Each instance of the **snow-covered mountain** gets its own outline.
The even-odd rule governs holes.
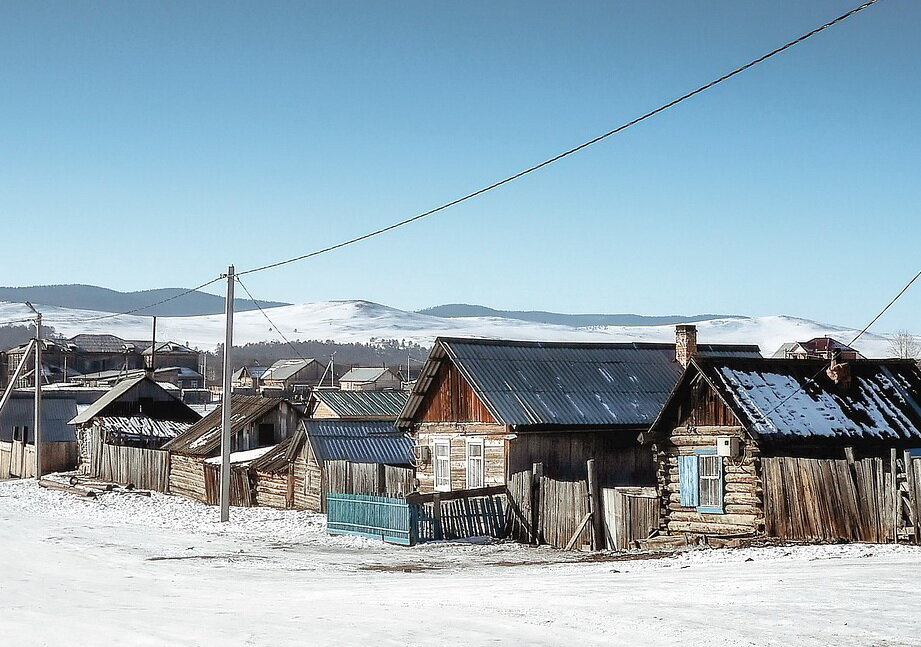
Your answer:
[[[267,308],[266,313],[288,340],[330,340],[338,342],[367,342],[373,339],[401,339],[427,345],[437,336],[471,336],[528,340],[613,341],[670,341],[674,339],[674,327],[670,325],[646,326],[601,326],[579,327],[540,323],[501,317],[440,317],[405,311],[367,301],[352,300],[320,302]],[[794,317],[778,316],[718,318],[696,322],[701,343],[737,343],[758,344],[768,357],[784,342],[806,340],[817,336],[830,335],[846,343],[857,334],[855,330]],[[151,317],[124,315],[108,317],[97,311],[42,306],[45,322],[67,337],[81,333],[111,333],[126,339],[147,339],[151,332]],[[157,339],[171,339],[204,349],[212,349],[224,339],[224,315],[158,317]],[[259,310],[236,313],[233,343],[239,345],[252,342],[280,340],[280,336]],[[855,346],[869,357],[884,357],[889,355],[886,337],[867,333]],[[27,318],[31,313],[22,304],[0,303],[0,322]]]

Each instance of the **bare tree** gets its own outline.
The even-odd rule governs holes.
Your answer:
[[[894,356],[903,359],[919,359],[921,356],[921,344],[916,336],[906,330],[900,330],[889,338],[889,352]]]

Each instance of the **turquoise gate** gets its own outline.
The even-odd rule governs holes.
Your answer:
[[[418,524],[419,506],[409,503],[403,498],[370,495],[327,493],[327,528],[329,534],[349,534],[371,538],[402,545],[411,545],[418,542]]]

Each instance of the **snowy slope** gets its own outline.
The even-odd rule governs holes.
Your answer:
[[[600,341],[673,341],[674,326],[616,326],[579,328],[495,317],[445,318],[404,311],[365,300],[319,302],[270,308],[265,312],[289,340],[332,340],[338,342],[366,342],[372,339],[400,339],[428,345],[437,336],[466,336],[537,340]],[[830,335],[846,343],[857,334],[854,330],[793,317],[774,316],[713,319],[696,323],[703,343],[756,343],[769,356],[784,342],[806,340],[817,336]],[[126,315],[106,318],[100,312],[41,306],[46,322],[59,333],[70,336],[80,333],[111,333],[126,339],[147,339],[150,335],[150,317]],[[223,315],[158,318],[158,339],[171,339],[205,349],[212,349],[223,340]],[[235,344],[281,339],[258,310],[236,314],[234,337]],[[866,334],[856,346],[870,357],[886,357],[888,343],[883,336]],[[29,311],[22,304],[0,303],[0,322],[29,317]]]

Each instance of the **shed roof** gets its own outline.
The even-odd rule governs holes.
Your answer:
[[[182,344],[172,341],[165,341],[156,343],[156,353],[182,354],[197,355],[197,352]],[[151,353],[153,346],[148,346],[141,354],[148,357]]]
[[[453,363],[493,417],[501,424],[516,426],[557,426],[646,427],[654,420],[682,373],[682,367],[675,361],[675,345],[661,343],[580,343],[438,338],[400,415],[398,425],[408,426],[418,410],[442,363],[449,360]],[[698,344],[698,353],[702,355],[729,354],[760,357],[757,346]]]
[[[42,442],[75,442],[75,431],[67,422],[77,414],[76,400],[71,397],[42,397]],[[13,427],[28,427],[27,442],[34,443],[34,398],[28,395],[13,392],[0,414],[0,440],[7,442],[12,440]]]
[[[388,373],[395,375],[390,369],[383,367],[356,367],[345,373],[339,380],[341,382],[359,382],[364,383],[376,381]]]
[[[316,401],[321,402],[327,406],[338,415],[344,418],[373,418],[395,420],[406,403],[409,395],[402,391],[347,391],[319,389],[313,391],[312,396]]]
[[[183,434],[165,444],[162,448],[182,454],[200,456],[207,456],[220,447],[222,420],[222,405],[193,425]],[[231,401],[231,435],[237,434],[246,426],[254,423],[274,409],[281,406],[289,406],[284,399],[245,395],[233,394]]]
[[[70,420],[70,424],[75,425],[84,424],[104,412],[106,408],[125,396],[131,391],[146,382],[149,388],[154,388],[160,391],[182,408],[187,409],[189,419],[197,419],[198,414],[188,407],[174,394],[168,390],[160,383],[155,381],[143,373],[135,377],[123,380],[117,383],[99,399]]]
[[[910,360],[855,360],[847,362],[851,375],[849,387],[836,384],[826,372],[828,363],[822,360],[799,360],[767,359],[755,360],[695,358],[681,383],[685,383],[699,373],[716,391],[744,426],[756,435],[770,437],[921,439],[921,372],[915,362]]]
[[[144,416],[99,416],[95,422],[101,430],[122,435],[150,438],[174,438],[185,432],[192,424],[185,422],[158,420]]]
[[[407,435],[396,428],[392,422],[331,419],[323,420],[307,420],[302,423],[301,431],[305,431],[318,462],[341,460],[359,463],[411,464],[414,460],[413,453],[413,442]]]
[[[279,380],[283,381],[289,379],[294,376],[300,371],[308,367],[312,364],[317,363],[315,359],[283,359],[277,361],[262,374],[261,379],[266,380]]]

